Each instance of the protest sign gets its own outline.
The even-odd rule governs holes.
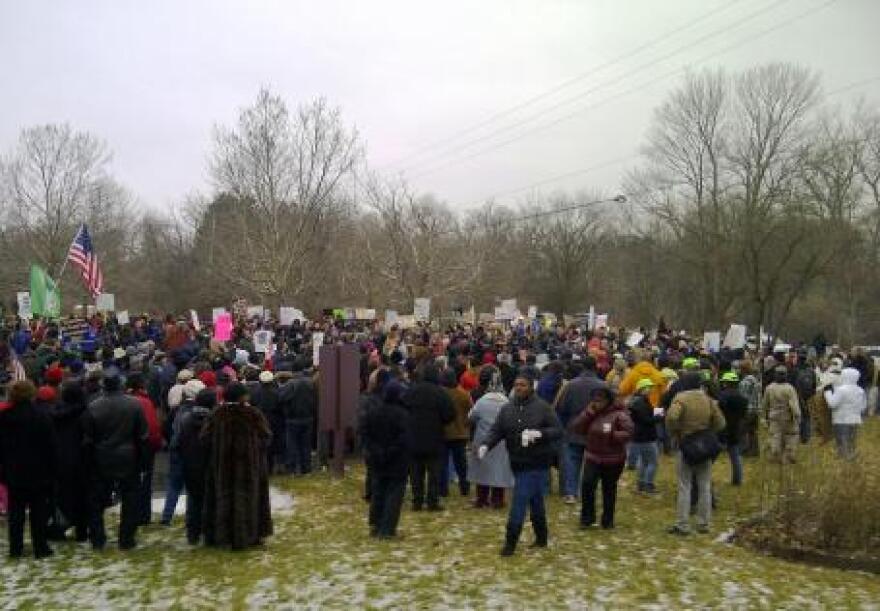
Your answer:
[[[639,332],[632,332],[627,340],[626,345],[631,348],[636,346],[644,339],[644,335]]]
[[[746,343],[746,335],[747,329],[745,325],[735,324],[731,324],[726,334],[722,346],[733,349],[739,349],[744,347]]]
[[[263,318],[265,314],[264,306],[259,305],[254,306],[248,306],[246,311],[247,315],[246,316],[248,320],[255,318]]]
[[[429,320],[430,316],[430,298],[415,298],[414,304],[413,315],[416,321],[425,322]]]
[[[316,332],[312,334],[313,360],[313,365],[318,367],[319,363],[319,358],[320,348],[324,343],[324,332]]]
[[[115,310],[115,295],[110,293],[102,293],[98,295],[96,302],[96,307],[99,312],[110,312]]]
[[[229,341],[232,335],[233,323],[231,314],[224,312],[218,316],[214,322],[214,340],[221,342]]]
[[[116,316],[119,325],[126,325],[130,324],[129,314],[127,310],[123,310],[118,312]]]
[[[258,353],[265,353],[270,351],[273,338],[273,334],[272,331],[266,330],[259,330],[254,333],[253,339],[254,347],[254,351]]]
[[[385,327],[390,328],[393,326],[398,324],[398,315],[397,311],[393,310],[385,310]]]
[[[33,318],[30,291],[17,292],[18,312],[19,317],[24,320],[29,320]]]
[[[716,353],[720,351],[721,343],[721,332],[713,331],[711,332],[704,332],[703,345],[704,349],[705,349],[712,353]]]
[[[295,320],[296,321],[305,322],[305,317],[302,311],[293,307],[281,307],[279,312],[280,324],[283,326],[291,326]]]
[[[608,314],[596,314],[595,328],[597,329],[608,328]]]
[[[197,312],[193,309],[190,310],[190,315],[193,327],[196,331],[200,331],[200,324]]]
[[[517,310],[517,303],[516,299],[506,299],[502,300],[500,308],[502,309],[507,316],[508,321],[509,320],[514,318],[514,314]]]
[[[533,305],[528,307],[528,318],[531,320],[537,318],[537,306]]]

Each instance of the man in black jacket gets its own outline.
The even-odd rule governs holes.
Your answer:
[[[592,392],[597,389],[604,388],[605,384],[598,376],[596,372],[596,359],[589,354],[583,361],[584,370],[578,377],[572,380],[563,388],[557,401],[557,412],[565,434],[563,457],[566,461],[562,466],[564,473],[562,494],[566,502],[570,504],[574,503],[581,488],[581,474],[586,440],[584,436],[569,432],[567,428],[571,420],[583,411],[589,403]]]
[[[514,384],[515,399],[502,408],[485,441],[478,451],[478,457],[481,461],[491,449],[501,441],[505,441],[515,482],[511,507],[508,519],[505,543],[501,553],[504,557],[514,554],[525,519],[527,507],[531,509],[531,519],[536,538],[534,547],[547,547],[549,534],[544,503],[545,488],[549,480],[549,468],[558,453],[558,443],[563,433],[559,420],[551,407],[534,394],[533,380],[526,374],[518,374]]]
[[[403,402],[410,414],[412,461],[411,481],[413,497],[413,511],[420,511],[426,502],[428,511],[438,511],[442,509],[439,503],[439,483],[442,459],[445,455],[445,443],[444,426],[454,419],[455,415],[453,404],[447,392],[439,386],[439,371],[435,364],[427,363],[422,369],[419,381],[412,385],[403,398]],[[427,494],[425,483],[427,476]]]
[[[83,420],[83,440],[91,476],[89,495],[89,535],[93,548],[100,550],[106,545],[106,534],[104,526],[104,512],[114,491],[118,493],[121,500],[121,513],[118,544],[120,549],[130,549],[136,546],[135,537],[138,524],[138,494],[142,473],[149,450],[147,422],[140,404],[133,396],[123,394],[121,379],[117,376],[110,376],[103,379],[104,394],[89,405]]]
[[[313,431],[318,408],[318,399],[317,388],[313,380],[305,371],[307,364],[303,358],[297,358],[293,364],[294,374],[288,379],[288,374],[279,375],[281,381],[278,391],[278,407],[284,414],[286,430],[286,468],[289,473],[306,475],[312,471],[312,462],[311,458]]]

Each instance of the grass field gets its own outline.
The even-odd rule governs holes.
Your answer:
[[[580,532],[577,527],[577,506],[563,505],[555,494],[549,500],[551,542],[548,550],[527,549],[532,537],[528,524],[516,558],[499,558],[506,513],[470,509],[468,499],[449,498],[443,513],[404,513],[401,522],[402,542],[376,542],[367,536],[365,503],[359,498],[363,471],[355,465],[345,480],[333,480],[324,473],[301,479],[276,478],[272,485],[295,496],[293,511],[275,518],[276,533],[263,549],[239,553],[188,547],[179,517],[171,529],[153,525],[139,532],[140,547],[133,552],[92,553],[87,544],[56,543],[56,556],[43,562],[0,560],[0,606],[7,609],[104,608],[347,608],[464,609],[697,608],[880,609],[880,576],[793,564],[721,542],[718,536],[758,506],[760,492],[752,477],[760,466],[747,461],[746,484],[741,490],[728,486],[729,468],[724,457],[716,464],[714,480],[721,500],[711,534],[679,539],[664,533],[673,518],[672,462],[665,458],[658,474],[661,493],[656,499],[635,495],[633,473],[626,472],[621,483],[616,530]],[[880,447],[880,427],[871,427],[872,447]],[[5,556],[5,525],[1,536]]]

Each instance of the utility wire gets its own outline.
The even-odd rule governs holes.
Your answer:
[[[575,95],[568,97],[512,123],[466,141],[442,153],[438,153],[435,157],[447,157],[485,141],[515,129],[525,124],[541,119],[550,112],[578,101],[586,97],[623,81],[660,63],[757,18],[766,13],[793,0],[774,0],[776,1],[748,14],[732,23],[716,29],[655,59],[645,62],[634,68],[627,71],[608,81],[599,84]],[[431,162],[430,159],[412,164],[402,169],[403,173]]]
[[[631,58],[652,47],[710,18],[743,3],[739,2],[725,2],[719,7],[707,12],[692,20],[680,26],[629,51],[615,57],[599,65],[558,84],[549,89],[494,114],[481,121],[460,130],[447,137],[426,144],[418,148],[410,154],[393,161],[381,165],[377,169],[384,169],[402,164],[410,159],[420,157],[425,152],[450,143],[465,135],[482,128],[533,104],[568,88],[589,77],[627,59]]]
[[[545,123],[534,126],[513,137],[478,150],[471,154],[456,158],[418,173],[409,175],[410,179],[430,174],[445,168],[482,155],[488,152],[508,145],[519,140],[532,133],[546,129],[568,120],[579,115],[586,110],[592,109],[619,98],[632,94],[658,82],[685,71],[686,67],[682,67],[660,75],[646,82],[584,107]],[[824,3],[801,13],[789,19],[725,47],[698,60],[694,63],[699,64],[726,53],[751,41],[769,34],[823,9],[840,0],[829,0]]]

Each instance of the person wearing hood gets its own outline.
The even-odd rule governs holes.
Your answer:
[[[825,389],[824,396],[832,415],[832,428],[838,455],[842,458],[848,460],[854,459],[856,454],[856,439],[858,429],[862,422],[862,417],[867,408],[866,391],[859,385],[861,373],[857,368],[848,367],[841,371],[839,384]]]
[[[181,413],[175,423],[175,428],[172,439],[172,448],[179,456],[187,495],[186,500],[186,532],[188,542],[193,545],[197,544],[201,537],[205,482],[205,474],[208,457],[206,443],[201,434],[206,422],[209,418],[216,404],[216,394],[212,391],[204,388],[199,381],[193,380],[202,387],[191,400],[187,397],[181,405]]]
[[[34,408],[33,402],[37,391],[29,380],[14,382],[9,392],[10,407],[0,411],[0,480],[8,489],[8,529],[9,557],[21,558],[24,551],[24,525],[29,513],[31,536],[34,556],[39,559],[49,556],[53,553],[48,543],[47,530],[49,515],[48,501],[56,475],[57,459],[57,445],[52,423],[48,414]]]
[[[165,501],[161,518],[161,524],[166,526],[170,525],[175,512],[180,494],[186,489],[183,465],[177,446],[174,442],[175,431],[179,429],[178,420],[183,415],[183,408],[191,408],[198,393],[205,388],[204,384],[199,380],[190,377],[183,386],[180,403],[172,409],[173,418],[169,415],[171,426],[170,433],[166,436],[169,450],[169,469]]]
[[[590,403],[569,425],[572,430],[586,437],[586,444],[581,501],[580,525],[582,529],[594,527],[596,519],[596,488],[600,481],[602,485],[603,510],[601,518],[602,529],[612,529],[614,525],[614,516],[618,481],[623,471],[627,450],[627,444],[632,437],[634,426],[629,414],[623,405],[616,401],[616,393],[607,386],[595,389],[592,393]]]
[[[527,509],[531,514],[531,520],[535,535],[534,547],[544,548],[548,545],[549,531],[544,500],[550,467],[558,454],[558,444],[562,437],[562,428],[554,410],[545,402],[535,395],[533,380],[526,372],[519,372],[514,382],[514,399],[502,408],[483,443],[479,446],[477,458],[483,461],[490,451],[502,441],[506,442],[511,468],[514,474],[514,491],[506,529],[505,543],[501,551],[501,556],[512,556],[515,552],[525,520]]]
[[[504,389],[500,371],[492,365],[486,365],[481,371],[481,382],[485,387],[486,391],[475,404],[468,414],[468,419],[473,431],[473,452],[469,454],[468,469],[468,480],[476,484],[476,498],[474,502],[474,508],[491,507],[495,509],[503,508],[505,490],[513,487],[514,479],[506,447],[500,443],[481,461],[476,455],[479,446],[483,444],[502,407],[508,402]],[[484,383],[483,378],[489,378]]]
[[[762,401],[762,411],[768,426],[770,461],[785,464],[795,462],[795,455],[797,446],[800,440],[800,424],[801,414],[797,392],[792,384],[788,382],[788,370],[783,366],[779,366],[773,371],[774,379],[765,389]]]
[[[370,483],[371,487],[369,516],[370,536],[389,540],[397,536],[397,530],[409,469],[409,458],[410,454],[409,415],[402,402],[405,389],[399,381],[393,380],[384,383],[380,402],[373,404],[363,415],[360,432],[367,463],[371,473]]]
[[[659,458],[658,453],[658,422],[663,422],[663,408],[655,408],[651,406],[647,396],[654,386],[650,379],[639,380],[636,393],[629,405],[630,417],[633,423],[633,435],[627,451],[636,458],[638,466],[637,481],[637,491],[648,494],[652,494],[656,492],[654,481]]]
[[[51,415],[58,445],[58,468],[55,486],[57,507],[69,523],[74,527],[76,541],[82,542],[87,540],[88,510],[87,498],[88,484],[88,475],[82,449],[83,437],[82,418],[86,410],[85,393],[81,384],[68,381],[61,386],[61,400],[52,411]]]

